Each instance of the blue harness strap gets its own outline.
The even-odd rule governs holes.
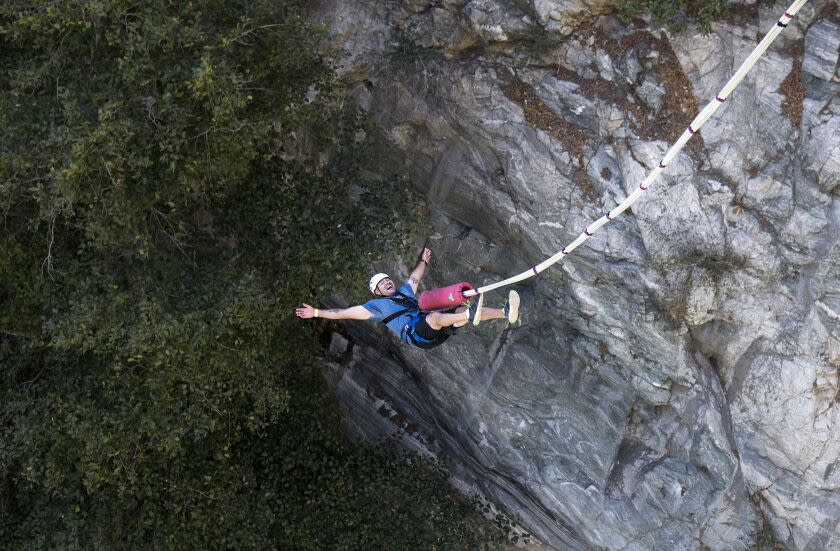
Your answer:
[[[425,350],[437,347],[444,342],[455,332],[449,328],[445,328],[435,332],[436,335],[434,339],[427,339],[418,334],[416,330],[416,325],[425,319],[426,312],[420,311],[418,303],[416,299],[397,291],[394,295],[387,297],[379,297],[383,300],[388,300],[405,308],[392,313],[381,321],[386,325],[391,321],[404,314],[415,311],[421,315],[416,316],[403,326],[400,336],[416,347]],[[455,308],[444,311],[450,313],[455,312]]]
[[[426,319],[422,316],[416,318],[404,326],[402,332],[403,337],[407,336],[409,340],[415,347],[426,350],[434,348],[442,344],[452,335],[452,331],[447,328],[442,329],[436,332],[436,338],[431,340],[424,338],[418,334],[415,329],[417,324]]]

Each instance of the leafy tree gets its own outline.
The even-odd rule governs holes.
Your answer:
[[[411,200],[397,177],[371,181],[361,167],[372,163],[364,119],[340,105],[341,89],[321,51],[321,33],[303,18],[304,0],[186,2],[107,0],[9,1],[0,7],[0,301],[0,548],[14,549],[473,549],[490,542],[496,534],[424,462],[399,460],[385,450],[349,447],[337,434],[337,412],[315,361],[317,325],[300,323],[290,315],[297,300],[362,280],[374,249],[380,254],[404,254],[415,220],[395,207]]]

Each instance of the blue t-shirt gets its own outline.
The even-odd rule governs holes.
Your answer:
[[[383,320],[392,314],[410,307],[390,300],[388,296],[371,300],[361,305],[373,314],[373,319],[379,321]],[[419,306],[406,312],[390,321],[387,325],[389,329],[405,341],[410,342],[406,334],[403,333],[403,328],[410,322],[421,315]],[[409,283],[404,283],[397,291],[411,298],[416,300],[416,297]]]

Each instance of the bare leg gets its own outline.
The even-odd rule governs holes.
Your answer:
[[[440,312],[433,312],[428,314],[425,319],[429,326],[436,331],[442,328],[462,323],[469,320],[466,309],[459,307],[456,313],[449,314]],[[481,321],[496,319],[502,319],[505,317],[502,309],[484,308],[481,315]]]
[[[469,323],[468,319],[463,320],[465,321],[458,322],[453,325],[454,327],[459,328]],[[467,308],[462,306],[463,307],[459,307],[454,311],[457,313],[462,313],[467,311]]]
[[[482,309],[481,321],[496,319],[505,319],[504,311],[501,309],[488,308],[486,307]]]

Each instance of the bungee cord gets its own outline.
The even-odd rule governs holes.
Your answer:
[[[679,138],[671,147],[656,167],[648,175],[645,179],[625,200],[592,223],[573,241],[560,251],[528,270],[504,280],[475,289],[470,289],[463,292],[463,297],[469,297],[522,281],[535,276],[542,272],[568,255],[601,228],[620,215],[644,194],[691,138],[708,120],[726,100],[769,47],[775,39],[796,15],[808,0],[796,0],[784,13],[713,99],[696,116]]]

